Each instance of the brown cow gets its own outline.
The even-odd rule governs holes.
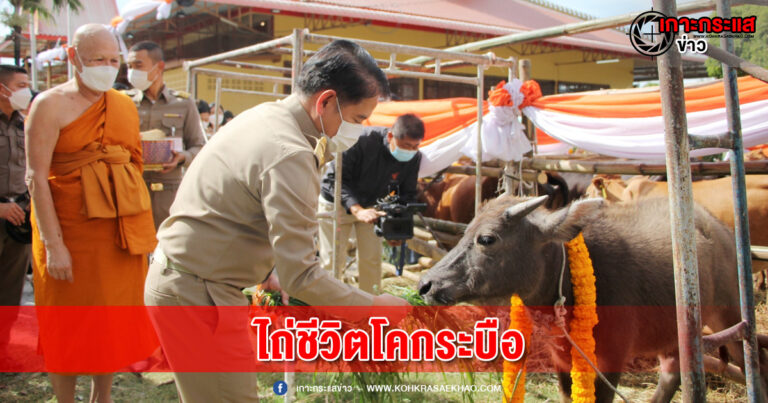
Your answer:
[[[668,197],[668,182],[653,182],[646,177],[638,176],[625,182],[617,178],[594,177],[593,185],[588,188],[587,193],[588,197],[603,197],[610,202],[635,202],[643,198]],[[706,209],[733,230],[734,226],[734,213],[731,178],[725,177],[718,179],[697,181],[692,183],[694,201]],[[768,175],[746,175],[748,213],[750,232],[750,241],[752,245],[768,246]],[[753,260],[753,272],[757,273],[768,269],[768,262]],[[765,287],[765,280],[764,275],[760,282],[761,289]]]
[[[424,215],[428,217],[468,224],[474,216],[475,195],[475,175],[445,174],[441,180],[436,180],[430,183],[420,182],[419,186],[421,195],[421,201],[428,205]],[[498,184],[498,178],[482,177],[482,200],[486,201],[495,197]]]
[[[429,217],[461,223],[469,223],[474,216],[475,202],[475,175],[447,174],[430,182],[419,181],[420,201],[428,205],[424,215]],[[561,207],[567,204],[570,200],[568,185],[561,176],[553,173],[547,173],[547,183],[537,183],[539,194],[546,194],[550,196],[545,207],[552,209]],[[500,179],[492,177],[482,177],[482,201],[485,202],[496,197]]]

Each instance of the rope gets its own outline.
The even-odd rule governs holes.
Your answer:
[[[574,340],[569,335],[565,325],[565,318],[566,310],[564,304],[566,299],[563,294],[563,282],[566,265],[566,254],[565,245],[561,244],[562,256],[562,264],[559,278],[558,287],[559,298],[555,303],[553,307],[556,315],[555,323],[562,331],[566,338],[591,367],[600,379],[622,399],[625,403],[630,403],[630,400],[626,397],[615,387],[607,379],[592,361],[587,356]]]

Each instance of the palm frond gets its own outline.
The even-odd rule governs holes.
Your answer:
[[[68,5],[72,11],[77,12],[83,7],[80,0],[53,0],[53,11],[57,11],[64,7],[64,6]]]

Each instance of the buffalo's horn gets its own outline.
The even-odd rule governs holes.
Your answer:
[[[542,205],[547,201],[548,197],[547,195],[543,195],[538,197],[527,200],[510,207],[505,210],[504,216],[507,220],[524,217],[534,210]]]

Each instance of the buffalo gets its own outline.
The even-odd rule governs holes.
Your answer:
[[[544,209],[547,196],[526,199],[504,196],[489,203],[469,225],[459,244],[423,276],[418,286],[420,295],[430,304],[452,304],[464,301],[518,295],[529,309],[551,309],[562,291],[568,306],[573,306],[573,297],[563,243],[582,233],[593,263],[596,285],[599,322],[593,330],[596,346],[597,365],[615,387],[629,360],[642,357],[659,359],[661,371],[653,402],[669,402],[680,385],[673,262],[668,201],[664,199],[646,199],[630,205],[609,205],[601,199],[582,199],[556,211]],[[703,208],[695,205],[694,218],[703,324],[716,332],[741,322],[734,239],[732,232]],[[558,374],[562,399],[567,402],[570,394],[570,351],[553,345],[550,354]],[[720,349],[721,358],[726,357],[743,369],[743,353],[741,343],[733,342]],[[597,402],[612,402],[614,391],[598,379],[595,384]],[[766,390],[767,359],[761,353],[762,391]],[[562,289],[558,286],[561,271],[565,277]]]

